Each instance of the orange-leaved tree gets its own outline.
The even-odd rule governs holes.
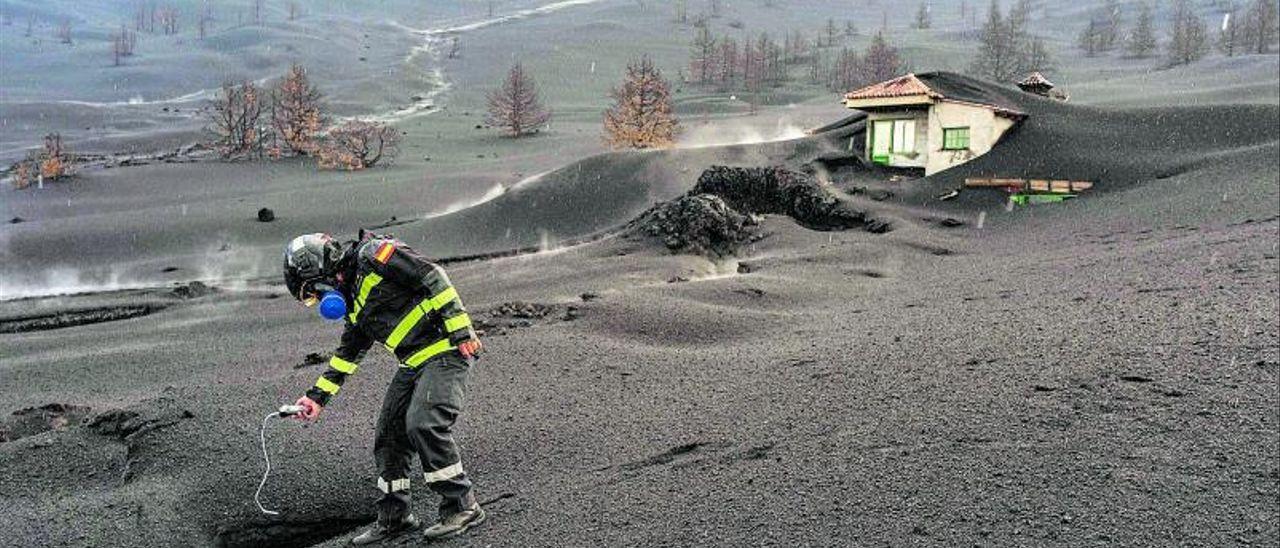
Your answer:
[[[673,111],[671,87],[651,60],[647,56],[636,62],[630,63],[627,68],[625,81],[610,93],[616,104],[604,114],[605,141],[614,148],[636,148],[640,149],[669,147],[674,143],[679,126]]]
[[[330,130],[319,146],[317,155],[320,168],[327,169],[359,170],[372,167],[380,162],[386,162],[394,158],[397,153],[400,134],[395,128],[383,123],[358,120],[350,120]]]
[[[326,118],[321,100],[323,96],[310,81],[305,68],[298,64],[294,64],[271,92],[271,121],[277,138],[293,153],[306,155],[315,152],[317,145],[317,137],[325,124]]]

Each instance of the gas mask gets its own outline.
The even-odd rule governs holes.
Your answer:
[[[347,315],[348,307],[344,296],[332,286],[324,283],[315,283],[307,298],[303,299],[302,303],[309,308],[318,305],[318,312],[323,319],[330,321],[340,321]]]

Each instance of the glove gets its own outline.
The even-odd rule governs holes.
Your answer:
[[[321,412],[323,407],[308,397],[304,396],[296,400],[295,404],[303,408],[303,411],[293,416],[295,419],[305,421],[315,420]]]
[[[470,359],[478,357],[483,347],[479,340],[474,338],[463,342],[458,345],[458,349],[464,358]]]

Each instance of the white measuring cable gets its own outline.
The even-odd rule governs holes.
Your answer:
[[[269,477],[271,469],[271,463],[266,444],[265,433],[267,424],[272,417],[286,417],[300,413],[303,409],[299,406],[287,405],[281,407],[278,411],[267,414],[264,418],[260,430],[260,442],[265,464],[266,465],[264,473],[255,493],[254,498],[256,504],[258,508],[263,514],[272,515],[279,515],[278,511],[265,509],[260,500],[261,493]]]

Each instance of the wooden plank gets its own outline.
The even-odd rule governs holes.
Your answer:
[[[1069,193],[1071,190],[1071,181],[1052,181],[1051,184],[1050,191],[1054,193]]]
[[[1029,185],[1030,190],[1038,192],[1048,192],[1050,189],[1050,182],[1043,180],[1032,180]]]
[[[1071,190],[1077,192],[1091,189],[1093,185],[1093,182],[1083,181],[1073,181],[1071,184]]]
[[[999,187],[1020,186],[1026,183],[1024,179],[994,178],[967,178],[965,181],[965,186],[970,187]]]

